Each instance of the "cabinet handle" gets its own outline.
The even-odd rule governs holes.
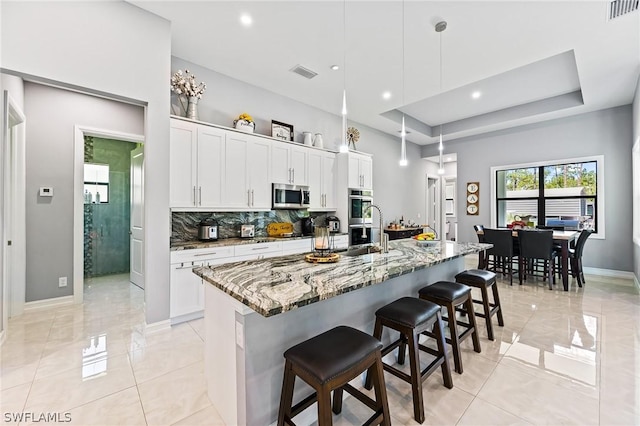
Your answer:
[[[252,248],[252,251],[260,250],[264,250],[270,248],[268,247],[254,247],[256,248]]]
[[[290,167],[288,170],[288,182],[291,183],[292,183],[292,170]]]
[[[250,191],[251,190],[247,190],[247,202],[248,206],[251,206]]]
[[[199,203],[198,203],[201,207],[202,203],[202,192],[201,187],[200,185],[198,189],[199,193]]]
[[[197,187],[193,186],[193,204],[195,207],[197,203],[196,188]]]
[[[208,252],[210,253],[195,254],[193,255],[194,257],[203,256],[215,255],[218,253],[216,252]]]
[[[295,168],[292,168],[292,178],[291,183],[295,183]]]
[[[251,206],[254,206],[254,191],[252,188],[251,193]]]

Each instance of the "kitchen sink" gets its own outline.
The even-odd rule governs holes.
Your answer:
[[[341,253],[345,256],[351,257],[355,256],[368,255],[366,254],[378,253],[380,252],[380,248],[376,246],[366,246],[364,247],[357,248],[351,249],[346,250],[348,251]]]

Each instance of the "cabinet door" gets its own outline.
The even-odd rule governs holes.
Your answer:
[[[170,133],[170,166],[169,170],[170,178],[170,207],[194,207],[196,200],[195,196],[196,190],[196,170],[197,144],[197,129],[196,124],[172,119]]]
[[[323,168],[323,156],[321,151],[315,151],[309,153],[308,160],[308,182],[310,193],[310,209],[320,209],[324,208],[324,199],[323,178],[322,174]]]
[[[270,210],[271,206],[271,190],[270,163],[271,145],[270,141],[254,137],[249,145],[247,162],[250,188],[251,207],[255,209],[263,209]]]
[[[348,178],[349,188],[362,188],[362,178],[360,172],[359,158],[351,154],[348,160]]]
[[[372,173],[372,158],[364,156],[359,160],[360,167],[359,167],[362,178],[362,182],[363,182],[362,186],[367,189],[372,189],[372,184],[373,180]]]
[[[223,183],[223,205],[228,208],[238,208],[247,209],[250,205],[250,194],[248,182],[247,163],[247,157],[249,141],[247,137],[233,132],[228,132],[225,144],[225,167]]]
[[[279,142],[273,142],[271,150],[271,176],[274,183],[291,184],[292,182],[292,175],[291,168],[289,164],[289,147],[287,144]]]
[[[335,177],[337,164],[335,154],[329,153],[325,153],[322,160],[322,185],[324,196],[324,206],[326,210],[334,211],[337,209],[336,204],[335,190],[336,182]]]
[[[201,266],[203,262],[187,262],[183,263],[171,265],[170,296],[170,317],[172,318],[197,312],[203,309],[202,288],[202,279],[192,272],[192,268],[196,266]]]
[[[225,136],[226,132],[216,128],[204,126],[199,126],[198,130],[197,171],[198,169],[197,207],[216,207],[221,205],[222,201],[222,178],[224,170],[224,150]]]
[[[290,146],[290,164],[293,171],[293,185],[307,185],[308,180],[307,171],[307,162],[308,154],[310,150],[306,148],[302,147]]]

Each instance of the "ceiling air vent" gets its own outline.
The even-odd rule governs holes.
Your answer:
[[[608,19],[611,20],[619,17],[626,14],[637,10],[639,6],[639,0],[614,0],[609,3],[608,14]]]
[[[312,79],[314,77],[318,75],[317,73],[298,64],[298,65],[294,66],[290,71],[308,79]]]

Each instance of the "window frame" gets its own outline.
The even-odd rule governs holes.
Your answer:
[[[632,148],[632,177],[633,175],[632,190],[633,198],[632,202],[633,216],[632,220],[633,224],[633,243],[640,246],[640,138],[639,136]]]
[[[596,182],[596,196],[569,196],[560,198],[595,198],[596,220],[596,228],[598,232],[591,235],[591,238],[600,239],[605,239],[605,211],[604,204],[605,196],[604,175],[605,171],[604,162],[604,155],[593,156],[548,160],[542,161],[496,166],[491,166],[491,222],[492,226],[497,226],[498,221],[497,214],[497,191],[496,187],[497,181],[497,172],[513,169],[532,168],[536,168],[561,164],[592,162],[596,162],[597,171]],[[556,197],[532,197],[540,201]]]

